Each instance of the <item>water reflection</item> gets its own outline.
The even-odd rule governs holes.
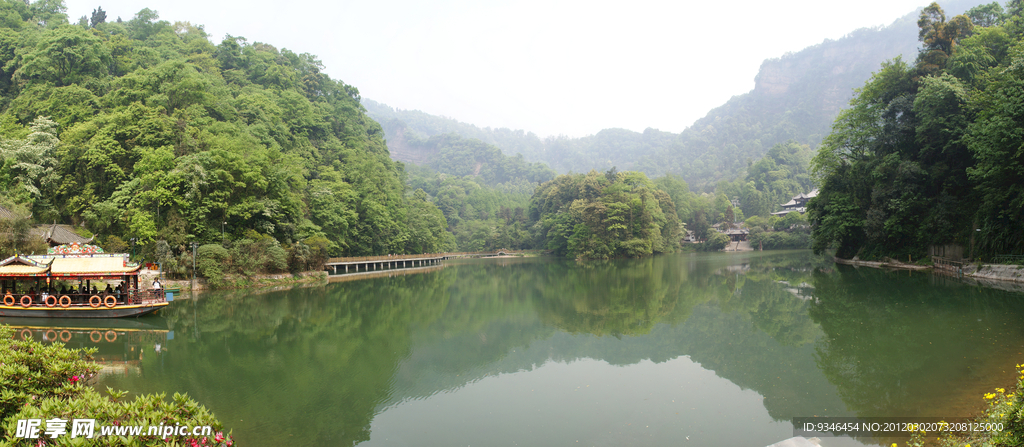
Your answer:
[[[450,445],[500,439],[527,445],[560,445],[578,440],[596,445],[679,445],[688,436],[705,444],[766,445],[790,436],[789,419],[799,416],[959,416],[979,408],[983,391],[1012,382],[1014,361],[1024,349],[1021,294],[935,280],[929,275],[837,267],[806,252],[684,255],[584,263],[549,259],[506,259],[457,262],[419,274],[398,275],[259,294],[241,292],[204,294],[194,300],[177,300],[161,313],[174,334],[159,356],[139,355],[140,373],[106,377],[103,384],[139,392],[185,392],[208,405],[243,444],[370,445]],[[739,415],[749,422],[739,432],[733,428]]]
[[[8,318],[0,319],[0,323],[10,325],[15,331],[15,337],[25,340],[33,340],[47,344],[59,342],[70,348],[95,348],[95,352],[90,361],[102,365],[94,381],[102,382],[109,376],[142,376],[143,362],[156,359],[163,353],[167,341],[173,339],[173,331],[166,329],[166,320],[156,316],[150,316],[145,318],[117,320],[47,319],[25,318]]]

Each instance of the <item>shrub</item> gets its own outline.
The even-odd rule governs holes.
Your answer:
[[[304,269],[308,270],[312,269],[317,270],[321,270],[328,259],[331,242],[326,238],[322,236],[314,236],[304,239],[302,242],[309,247],[310,252],[309,253],[308,263]]]
[[[716,251],[721,250],[727,246],[730,242],[729,236],[719,232],[710,232],[707,240],[699,245],[698,249],[701,251]]]
[[[18,340],[13,337],[14,331],[8,326],[0,326],[0,405],[0,432],[4,433],[0,444],[14,446],[41,446],[41,439],[16,439],[18,421],[25,419],[48,420],[58,418],[69,422],[73,419],[95,419],[97,435],[100,426],[124,425],[141,427],[165,425],[211,426],[213,436],[192,438],[171,435],[167,439],[178,445],[232,446],[234,442],[230,434],[224,435],[222,424],[204,407],[184,395],[176,394],[170,402],[164,401],[165,395],[143,395],[129,402],[118,402],[127,392],[108,389],[109,396],[103,396],[84,382],[99,370],[99,366],[86,361],[95,349],[76,350],[66,349],[61,343],[45,344],[30,339]],[[44,439],[57,445],[88,445],[129,446],[164,444],[163,436],[109,436],[96,439],[70,438],[67,433],[59,437]]]
[[[61,344],[44,345],[32,340],[14,340],[14,330],[7,326],[0,326],[0,391],[0,420],[5,420],[24,406],[38,399],[44,399],[52,397],[68,398],[80,395],[84,387],[77,383],[78,378],[91,376],[99,370],[98,366],[85,361],[93,351],[63,349]]]
[[[810,238],[808,233],[804,232],[795,232],[791,233],[785,232],[752,232],[749,236],[750,245],[755,249],[759,247],[767,250],[782,249],[805,249],[810,247]]]
[[[219,244],[207,244],[199,247],[196,256],[197,270],[199,274],[207,278],[214,285],[221,283],[224,278],[224,267],[230,256],[229,251]]]
[[[290,269],[293,273],[301,271],[305,269],[313,255],[309,246],[301,242],[295,242],[290,248],[288,252],[288,262]]]
[[[247,276],[251,276],[255,274],[257,269],[263,265],[263,254],[258,248],[257,244],[252,239],[238,239],[232,243],[232,247],[230,253],[231,264],[237,272]]]
[[[283,272],[288,270],[288,252],[275,242],[274,244],[269,246],[265,251],[266,259],[264,267],[268,272]]]

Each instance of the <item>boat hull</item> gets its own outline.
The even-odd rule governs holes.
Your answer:
[[[136,317],[156,312],[170,303],[164,302],[159,303],[132,305],[122,305],[111,308],[103,306],[95,308],[89,307],[73,307],[65,308],[55,307],[51,308],[45,307],[32,307],[8,306],[0,305],[0,317],[22,317],[45,318],[113,318]]]

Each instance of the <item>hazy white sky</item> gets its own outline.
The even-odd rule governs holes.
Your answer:
[[[402,109],[416,109],[482,126],[524,129],[543,136],[561,134],[579,137],[615,126],[640,131],[648,127],[677,133],[733,96],[750,91],[761,62],[829,39],[836,39],[858,28],[885,25],[929,2],[925,0],[864,0],[854,3],[815,0],[661,1],[622,2],[558,0],[474,1],[448,0],[414,1],[392,0],[336,1],[66,0],[71,22],[101,6],[110,20],[129,19],[145,6],[158,12],[162,20],[203,24],[215,44],[229,34],[320,57],[329,75],[357,87],[363,96]]]

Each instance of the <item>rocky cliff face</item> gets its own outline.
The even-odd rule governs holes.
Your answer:
[[[398,128],[380,120],[406,120],[409,124],[409,135],[420,134],[426,136],[450,132],[496,145],[507,154],[521,153],[530,161],[544,162],[561,172],[586,172],[592,169],[603,171],[612,166],[643,171],[649,175],[680,174],[694,187],[740,176],[748,161],[762,157],[773,145],[792,140],[815,147],[829,131],[832,121],[883,62],[899,57],[912,65],[918,52],[917,23],[919,11],[914,11],[885,27],[859,29],[837,40],[826,40],[820,44],[763,62],[751,92],[733,97],[679,134],[666,133],[648,142],[640,133],[629,131],[614,132],[602,131],[595,135],[575,139],[550,138],[541,142],[529,133],[517,138],[506,129],[485,129],[416,111],[397,111],[369,101],[369,116],[379,120],[386,131],[393,158],[414,163],[433,155],[418,153],[406,144]],[[979,4],[983,0],[959,0],[941,4],[948,18]]]
[[[399,126],[388,133],[386,130],[387,139],[386,142],[392,159],[397,161],[419,165],[426,165],[438,155],[439,151],[436,147],[425,145],[410,144],[410,137],[415,138],[415,135],[408,135],[406,134],[412,132],[403,126]]]
[[[917,54],[917,26],[908,16],[885,28],[859,30],[839,40],[827,40],[820,44],[779,58],[764,61],[756,78],[752,95],[781,100],[792,103],[814,104],[820,113],[833,117],[852,99],[854,89],[861,87],[880,66],[884,62],[901,56],[905,61],[912,62]]]

